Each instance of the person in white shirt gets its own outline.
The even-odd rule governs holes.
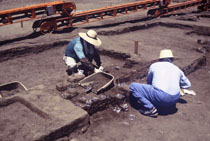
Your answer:
[[[179,100],[180,94],[180,88],[184,88],[185,89],[191,87],[191,84],[189,80],[184,74],[182,70],[172,63],[174,58],[172,51],[168,49],[164,49],[166,50],[161,50],[160,54],[159,61],[154,63],[150,66],[147,78],[147,84],[133,83],[131,83],[129,88],[130,90],[130,103],[138,103],[143,107],[138,111],[142,114],[147,116],[156,117],[158,116],[158,112],[156,108],[156,106],[161,107],[165,107],[175,105],[178,100]]]

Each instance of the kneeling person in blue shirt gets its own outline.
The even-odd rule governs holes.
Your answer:
[[[165,49],[160,52],[159,62],[154,63],[150,66],[147,78],[147,84],[133,83],[131,83],[129,88],[130,90],[130,97],[131,103],[137,103],[144,107],[140,109],[139,108],[140,113],[144,115],[153,117],[157,117],[158,113],[156,107],[167,107],[177,104],[175,103],[179,100],[180,94],[180,88],[186,88],[184,89],[191,87],[191,84],[189,80],[184,74],[182,70],[172,63],[174,57],[171,50]]]
[[[66,48],[64,57],[63,58],[64,61],[67,66],[67,74],[70,75],[75,73],[87,76],[87,75],[92,73],[94,72],[98,72],[103,70],[103,66],[102,68],[101,63],[100,57],[95,47],[96,46],[100,46],[102,42],[101,41],[97,36],[97,33],[93,30],[88,30],[87,33],[79,33],[79,37],[76,38],[71,41]],[[92,64],[93,59],[96,63],[96,65]],[[80,64],[80,65],[77,64],[81,63]]]

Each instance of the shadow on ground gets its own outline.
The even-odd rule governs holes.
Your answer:
[[[174,105],[170,107],[156,107],[158,111],[158,114],[162,116],[166,116],[168,115],[175,114],[178,110],[176,106],[177,105]],[[131,106],[132,107],[136,110],[140,111],[138,110],[140,109],[144,109],[144,107],[137,101],[136,100],[131,94],[129,97],[130,98],[129,102]],[[186,104],[187,102],[187,101],[181,98],[180,98],[177,103]]]
[[[42,35],[40,32],[34,32],[28,35],[16,38],[12,39],[4,40],[5,41],[0,41],[0,46],[3,45],[10,43],[14,43],[15,42],[24,40],[29,39],[33,39],[38,37]]]
[[[7,44],[16,42],[25,40],[30,39],[34,39],[41,36],[43,36],[45,35],[40,32],[34,32],[28,35],[15,38],[11,39],[7,39],[7,40],[0,41],[0,46]],[[54,31],[51,33],[48,34],[59,34],[70,33],[77,28],[74,28],[70,27],[72,28],[68,28],[58,31]]]

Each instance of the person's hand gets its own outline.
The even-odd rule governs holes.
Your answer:
[[[95,73],[100,72],[101,72],[105,69],[101,66],[97,69],[96,67],[94,70]]]
[[[100,69],[96,69],[95,67],[94,71],[95,73],[102,72]]]
[[[104,69],[103,66],[100,66],[99,69],[101,71],[105,70]]]

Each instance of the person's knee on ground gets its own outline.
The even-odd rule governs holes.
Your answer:
[[[137,83],[131,83],[129,87],[130,94],[129,95],[129,101],[131,106],[137,110],[141,109],[142,107],[143,109],[143,106],[141,102],[142,101],[138,101],[140,100],[135,96],[134,92],[135,94],[137,91],[135,88]]]
[[[138,83],[131,83],[129,88],[130,90],[130,98],[131,106],[136,109],[136,107],[139,108],[140,109],[137,109],[141,114],[153,117],[157,117],[158,113],[156,107],[146,98],[147,96],[146,92],[148,92],[144,89],[146,89],[146,85],[142,85]],[[134,107],[132,106],[136,106]]]
[[[143,107],[142,106],[141,104],[138,100],[138,99],[133,96],[131,92],[129,95],[129,102],[131,106],[132,107],[137,110],[138,110]]]
[[[131,83],[129,89],[131,94],[140,102],[142,106],[148,109],[152,109],[154,106],[150,100],[149,97],[150,97],[149,95],[151,94],[149,89],[151,88],[147,86],[149,85],[147,85],[138,83]]]
[[[66,71],[68,75],[72,75],[72,74],[77,72],[77,64],[75,60],[74,59],[74,58],[66,56],[64,56],[63,59],[67,67],[67,70]]]

